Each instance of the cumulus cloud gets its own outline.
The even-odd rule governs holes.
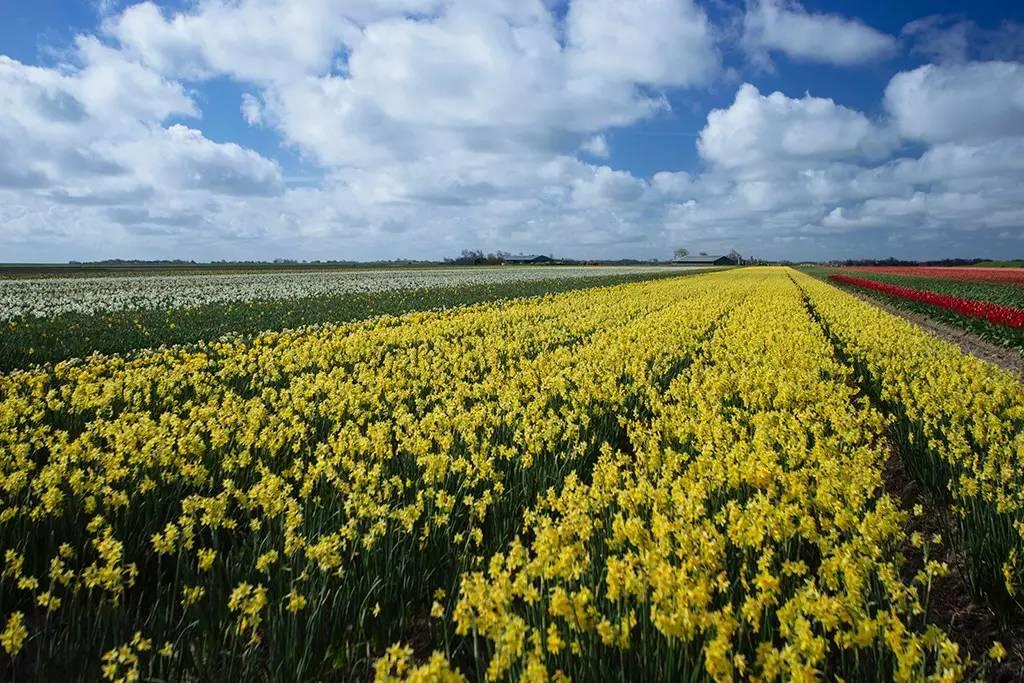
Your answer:
[[[639,198],[646,188],[646,184],[641,180],[624,171],[619,171],[604,166],[595,168],[585,177],[574,180],[572,186],[572,200],[574,205],[589,207],[633,202]]]
[[[607,127],[628,125],[668,107],[660,93],[640,90],[638,84],[678,83],[706,77],[718,62],[709,40],[642,54],[631,71],[604,63],[594,56],[602,28],[591,15],[600,10],[584,0],[566,17],[569,46],[563,47],[556,19],[539,0],[526,1],[495,10],[486,4],[454,3],[427,19],[399,17],[370,24],[350,48],[343,73],[306,78],[271,88],[265,95],[267,115],[287,138],[327,166],[363,166],[443,156],[453,149],[484,156],[534,150],[552,153],[571,151],[588,136]],[[648,9],[657,21],[670,8],[664,21],[687,37],[681,25],[692,21],[694,35],[707,35],[706,18],[686,2],[658,2]],[[633,8],[626,13],[618,42],[604,45],[608,50],[631,49],[651,24],[640,21],[645,12]]]
[[[906,138],[929,142],[970,141],[1024,135],[1024,64],[996,61],[953,65],[927,65],[908,72],[900,72],[890,82],[885,92],[885,105],[901,134]]]
[[[928,254],[977,253],[979,231],[987,231],[988,246],[1024,227],[1024,209],[1017,189],[1024,180],[1024,134],[1011,114],[1017,106],[1016,70],[1001,61],[957,67],[932,67],[896,74],[886,90],[887,120],[873,121],[862,113],[807,95],[797,100],[776,92],[764,97],[751,85],[742,85],[732,106],[711,113],[699,140],[700,153],[711,164],[708,171],[683,187],[683,193],[668,208],[666,223],[669,233],[714,244],[744,243],[791,252],[822,241],[853,256],[880,256],[879,249],[928,250]],[[966,108],[953,93],[972,93],[967,81],[992,86],[967,102],[987,101],[989,110],[973,123],[985,132],[967,126]],[[926,145],[922,153],[910,154],[900,139]]]
[[[633,0],[627,3],[616,0],[576,0],[570,4],[566,21],[569,46],[569,66],[575,77],[659,85],[690,85],[706,82],[718,72],[719,61],[710,25],[704,12],[690,0]]]
[[[166,126],[169,117],[196,118],[199,114],[195,103],[182,87],[91,37],[81,37],[75,42],[74,63],[60,68],[32,67],[0,55],[0,142],[6,151],[0,169],[0,186],[34,192],[66,207],[116,205],[126,201],[152,200],[154,193],[192,190],[218,194],[275,194],[281,191],[281,172],[276,163],[232,143],[213,143],[199,131],[179,124]]]
[[[208,0],[181,12],[166,14],[153,2],[136,3],[105,22],[104,31],[123,45],[127,52],[160,72],[176,78],[196,79],[216,75],[227,75],[254,82],[282,80],[329,70],[339,47],[359,38],[363,23],[402,12],[430,12],[439,4],[437,0],[401,0],[338,2],[330,0]]]
[[[706,127],[699,133],[698,146],[701,156],[718,166],[733,169],[774,166],[791,162],[802,163],[862,157],[881,157],[890,145],[889,136],[861,113],[836,104],[833,100],[806,95],[800,99],[792,99],[779,92],[763,95],[752,84],[742,84],[731,107],[710,111]]]
[[[506,243],[575,239],[597,244],[605,238],[583,234],[587,225],[606,225],[610,239],[636,240],[647,228],[621,207],[644,195],[648,183],[628,173],[579,161],[578,152],[605,159],[609,152],[601,130],[630,124],[669,108],[661,88],[705,84],[720,68],[708,17],[689,0],[647,1],[623,5],[592,0],[574,0],[563,22],[543,0],[304,2],[277,0],[209,0],[174,12],[145,1],[106,17],[100,37],[80,37],[75,49],[80,65],[68,70],[40,69],[36,77],[55,82],[32,95],[16,89],[12,116],[44,118],[51,130],[64,126],[63,138],[28,120],[19,163],[0,174],[0,185],[38,188],[26,211],[41,211],[42,198],[80,212],[78,224],[115,221],[134,236],[163,234],[194,222],[223,235],[269,240],[288,234],[354,242],[396,232],[436,244],[462,238],[468,228]],[[214,142],[202,135],[201,111],[184,86],[223,76],[245,84],[239,114],[247,123],[272,129],[323,175],[318,186],[286,190],[277,164],[235,144]],[[56,139],[48,156],[29,147]],[[586,215],[586,220],[561,216],[573,210]]]
[[[176,123],[168,128],[155,131],[149,136],[126,143],[117,150],[117,154],[129,162],[138,176],[155,187],[189,190],[203,190],[216,194],[239,195],[274,195],[282,190],[281,172],[277,164],[233,143],[215,143],[204,137],[201,132]]]
[[[793,59],[848,66],[885,58],[895,53],[897,45],[896,39],[857,20],[838,15],[807,12],[796,0],[750,0],[743,21],[743,44],[755,60],[765,64],[771,52],[780,52]]]

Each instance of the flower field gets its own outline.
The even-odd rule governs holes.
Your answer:
[[[852,268],[808,268],[807,273],[860,293],[866,294],[896,307],[927,316],[969,331],[998,345],[1012,347],[1024,352],[1024,289],[1014,268],[881,267],[856,267]]]
[[[830,279],[837,282],[880,292],[901,299],[932,305],[969,317],[982,319],[995,324],[1011,328],[1024,328],[1024,309],[1005,306],[985,301],[980,301],[926,290],[922,290],[840,274],[830,276]]]
[[[99,355],[0,374],[0,647],[0,678],[147,680],[684,680],[965,680],[1004,651],[996,642],[985,655],[965,651],[931,614],[931,586],[952,571],[962,572],[975,599],[1015,615],[1024,578],[1024,386],[1008,375],[808,275],[784,268],[749,268],[259,334],[159,349],[137,355]],[[886,489],[884,468],[898,457],[928,496],[929,510],[906,509]],[[915,515],[944,519],[943,534],[911,532]],[[963,558],[953,568],[938,557]]]
[[[122,353],[165,345],[193,343],[236,334],[253,334],[321,323],[359,320],[374,316],[444,308],[697,273],[706,269],[642,267],[556,268],[532,267],[523,268],[435,269],[378,272],[370,280],[371,271],[322,271],[287,273],[252,273],[254,283],[291,282],[279,289],[263,288],[263,295],[273,298],[244,300],[254,289],[227,289],[225,282],[246,282],[241,275],[168,276],[69,278],[66,285],[51,286],[46,279],[12,281],[9,313],[28,310],[30,304],[18,302],[22,293],[40,315],[26,314],[0,322],[0,371],[98,353]],[[94,281],[119,293],[117,299],[104,298],[88,283]],[[169,289],[167,308],[153,307],[162,288]],[[148,307],[107,310],[118,301]],[[360,291],[345,289],[353,277],[361,278]],[[189,281],[200,281],[199,294],[190,294]],[[132,292],[125,283],[137,280],[140,291]],[[84,282],[82,289],[72,286]]]
[[[252,272],[232,274],[171,275],[115,277],[61,277],[0,280],[0,321],[24,318],[46,318],[68,313],[89,314],[157,309],[170,310],[194,308],[212,304],[239,303],[274,300],[293,300],[353,294],[472,285],[496,285],[506,283],[664,272],[680,268],[668,266],[589,267],[584,266],[532,266],[528,267],[441,268],[338,271],[332,270],[288,272]]]
[[[928,278],[945,279],[966,282],[985,282],[1024,285],[1024,268],[954,267],[932,266],[907,266],[903,267],[889,266],[860,266],[843,269],[854,272]]]

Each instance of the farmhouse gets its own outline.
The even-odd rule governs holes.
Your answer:
[[[685,257],[673,259],[672,263],[680,265],[701,265],[705,266],[716,265],[723,266],[732,265],[736,265],[736,260],[729,256],[711,255],[700,255],[696,256],[688,255]]]
[[[552,258],[544,255],[521,255],[515,256],[509,255],[503,257],[503,262],[507,264],[519,265],[520,264],[537,264],[550,263],[554,260]]]

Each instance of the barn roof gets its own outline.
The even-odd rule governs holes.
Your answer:
[[[540,260],[548,260],[549,257],[542,255],[518,255],[514,256],[510,255],[502,257],[504,261],[521,262]]]
[[[713,263],[721,259],[730,257],[722,255],[700,255],[694,256],[688,255],[688,256],[673,259],[673,262],[680,263]]]

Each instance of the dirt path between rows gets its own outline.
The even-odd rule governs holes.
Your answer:
[[[1010,372],[1019,379],[1024,380],[1024,356],[1017,350],[1000,346],[981,338],[970,332],[945,323],[934,320],[924,315],[903,310],[864,294],[846,289],[843,290],[863,301],[908,321],[936,337],[955,344],[964,352],[994,364]]]

